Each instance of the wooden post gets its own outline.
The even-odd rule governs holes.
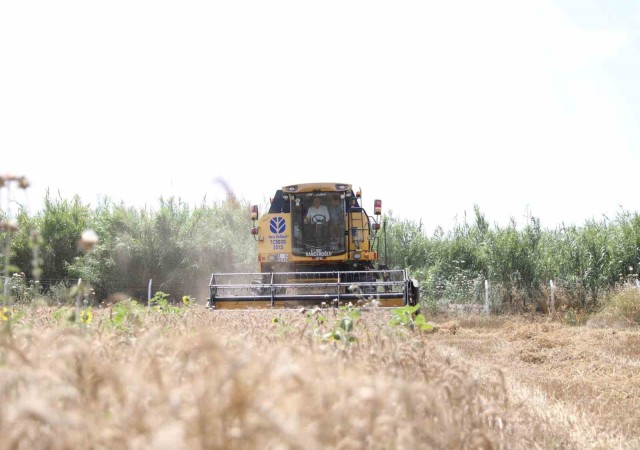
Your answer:
[[[549,284],[550,286],[550,311],[551,315],[555,315],[555,286],[553,280],[550,280]]]
[[[3,296],[3,301],[4,307],[8,307],[9,303],[9,287],[10,279],[7,275],[7,277],[4,277]]]
[[[78,288],[78,289],[76,297],[76,323],[81,317],[81,303],[82,293],[80,289],[80,288],[82,281],[80,277],[77,284]]]
[[[490,313],[490,290],[489,281],[485,279],[485,312],[488,316]]]
[[[148,307],[150,307],[151,298],[152,284],[152,279],[149,279],[148,288]]]

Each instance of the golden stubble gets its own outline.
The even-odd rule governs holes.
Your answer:
[[[628,410],[626,422],[604,437],[610,419],[607,413],[560,394],[575,385],[578,373],[565,370],[567,385],[558,387],[541,382],[541,364],[564,359],[553,351],[570,348],[575,328],[552,324],[548,331],[537,330],[537,324],[461,320],[443,323],[435,333],[422,333],[388,326],[389,312],[369,311],[354,323],[355,343],[328,342],[321,338],[340,319],[340,312],[329,312],[323,324],[296,311],[255,311],[213,312],[195,307],[182,314],[143,313],[140,320],[123,327],[113,327],[108,310],[95,310],[92,325],[84,329],[51,319],[53,311],[45,308],[29,309],[12,334],[0,337],[0,432],[2,448],[55,449],[79,448],[302,449],[530,448],[558,441],[575,448],[577,428],[562,430],[557,423],[572,424],[575,417],[587,415],[592,437],[610,445],[636,437],[630,427],[639,414]],[[637,356],[608,343],[608,351],[593,356],[609,369],[601,374],[617,384],[625,377],[603,361],[620,356],[637,362]],[[535,414],[550,404],[566,406],[564,423],[552,414]],[[533,342],[540,347],[541,363],[529,361],[523,356]],[[584,330],[595,341],[606,331]],[[587,358],[594,353],[584,354],[576,350],[576,357]],[[597,379],[597,370],[587,380]]]

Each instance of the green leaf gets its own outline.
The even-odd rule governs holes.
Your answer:
[[[343,317],[345,318],[342,318],[339,324],[339,327],[343,330],[347,332],[348,332],[352,331],[353,327],[353,321],[352,319],[348,317]]]

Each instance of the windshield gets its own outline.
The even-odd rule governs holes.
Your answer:
[[[291,196],[291,210],[293,229],[293,255],[319,257],[336,255],[345,252],[346,248],[345,217],[345,205],[344,194],[321,192],[317,193],[308,193]]]

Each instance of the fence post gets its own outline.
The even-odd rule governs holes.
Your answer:
[[[640,290],[640,280],[636,279],[635,280],[635,284],[637,289]]]
[[[550,313],[555,316],[555,286],[553,280],[549,280],[550,290]]]
[[[8,307],[9,305],[9,286],[10,280],[9,276],[4,278],[3,295],[3,299],[4,307]]]
[[[485,281],[485,312],[488,316],[490,313],[490,289],[489,282],[486,278]]]
[[[149,279],[148,288],[148,307],[150,307],[151,296],[152,286],[152,279]]]
[[[78,288],[78,289],[76,297],[76,321],[80,318],[81,302],[82,293],[80,288],[82,281],[80,277],[77,284]]]

